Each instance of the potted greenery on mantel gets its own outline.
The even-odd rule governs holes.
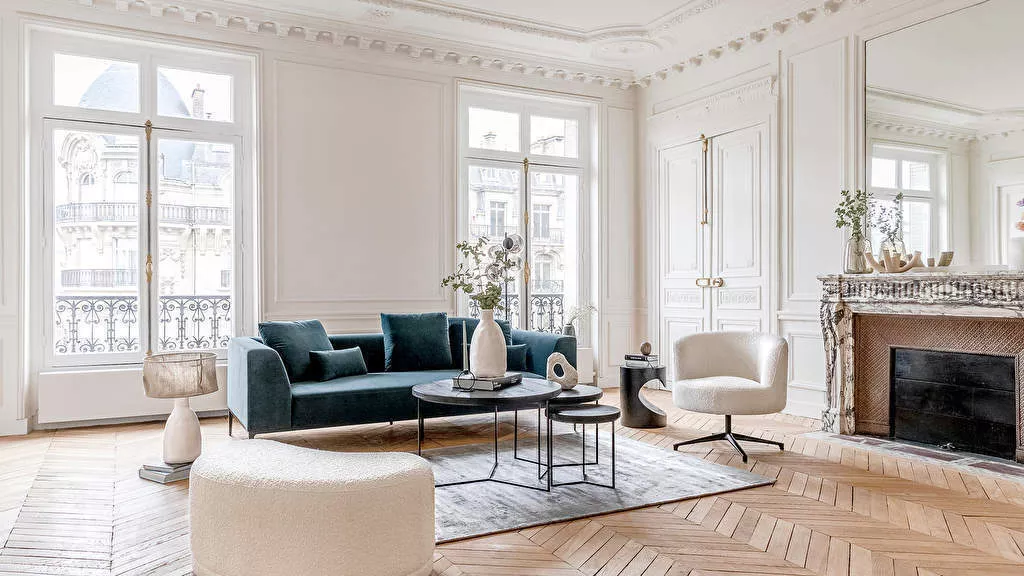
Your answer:
[[[504,238],[500,244],[489,244],[487,238],[482,237],[472,241],[463,241],[455,244],[461,260],[456,264],[456,270],[441,281],[442,286],[449,287],[457,294],[465,294],[480,307],[480,323],[473,332],[470,347],[470,369],[477,378],[490,378],[503,376],[507,369],[506,347],[504,334],[494,319],[494,310],[503,310],[502,297],[504,287],[516,280],[516,276],[522,268],[522,261],[518,254],[523,250],[523,239],[516,234]]]
[[[840,202],[835,211],[837,229],[849,228],[849,238],[846,244],[844,271],[848,274],[859,274],[870,273],[872,269],[867,260],[864,253],[872,253],[871,242],[868,236],[871,210],[871,194],[865,191],[857,190],[852,193],[848,190],[842,190]]]

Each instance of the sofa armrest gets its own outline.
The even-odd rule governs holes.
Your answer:
[[[542,376],[546,375],[548,357],[555,352],[561,352],[575,369],[577,362],[576,348],[577,344],[575,337],[549,333],[512,329],[512,344],[527,344],[528,351],[527,356],[527,363],[529,371]]]
[[[282,360],[276,351],[254,339],[246,337],[237,337],[230,340],[228,348],[228,381],[227,400],[229,410],[235,415],[250,434],[291,429],[291,386]]]

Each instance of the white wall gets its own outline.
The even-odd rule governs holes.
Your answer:
[[[787,338],[790,346],[790,381],[788,412],[819,418],[825,403],[824,376],[824,347],[819,322],[819,274],[842,272],[844,235],[834,227],[834,211],[841,189],[864,186],[863,44],[865,40],[973,3],[977,0],[928,2],[912,0],[875,0],[871,2],[841,2],[837,11],[819,11],[794,20],[757,43],[748,41],[735,53],[725,53],[716,59],[705,57],[700,66],[688,65],[680,72],[669,72],[664,79],[652,78],[650,86],[641,92],[638,113],[641,124],[703,97],[715,102],[714,94],[726,94],[757,76],[776,76],[778,83],[778,128],[772,143],[774,168],[771,192],[776,206],[778,237],[772,256],[771,330]],[[649,152],[655,141],[648,129],[642,129],[643,201],[647,228],[653,228],[656,215],[651,213],[654,161]],[[649,253],[658,240],[649,233],[644,241]],[[650,258],[644,277],[653,280]],[[657,318],[656,311],[648,310],[647,318]],[[657,299],[649,298],[650,306],[656,306]]]
[[[259,58],[258,119],[259,306],[262,319],[322,318],[330,332],[378,330],[380,312],[453,310],[453,299],[438,286],[441,276],[453,266],[456,214],[455,83],[462,78],[585,98],[596,104],[599,141],[598,228],[594,233],[600,315],[593,328],[603,384],[618,380],[609,359],[637,346],[636,309],[642,305],[636,277],[635,143],[634,90],[561,78],[558,72],[535,74],[506,70],[463,55],[440,51],[445,58],[415,57],[375,40],[325,41],[298,26],[274,30],[254,19],[247,25],[198,13],[117,8],[117,3],[50,0],[7,0],[0,8],[0,223],[0,434],[24,432],[36,414],[47,423],[167,413],[167,404],[142,397],[137,369],[38,375],[32,368],[37,350],[25,350],[25,280],[33,264],[22,258],[32,234],[23,215],[25,183],[34,176],[23,170],[22,78],[22,27],[27,20],[47,21],[50,16],[85,27],[111,26],[110,32],[185,43],[200,42],[255,54]],[[224,406],[222,393],[203,401],[200,407],[210,410]]]

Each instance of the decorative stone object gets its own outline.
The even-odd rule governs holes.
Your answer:
[[[576,386],[578,382],[578,372],[568,361],[562,353],[556,352],[549,356],[547,361],[546,374],[547,380],[557,383],[561,386],[563,390],[569,390]],[[558,368],[562,372],[561,376],[557,375]]]
[[[649,356],[652,351],[652,346],[650,342],[644,342],[640,345],[640,353],[645,356]]]

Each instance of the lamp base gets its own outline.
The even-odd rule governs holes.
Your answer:
[[[175,399],[174,407],[166,423],[163,438],[163,461],[169,465],[176,465],[189,464],[200,456],[202,448],[202,436],[198,417],[190,407],[188,397]]]

